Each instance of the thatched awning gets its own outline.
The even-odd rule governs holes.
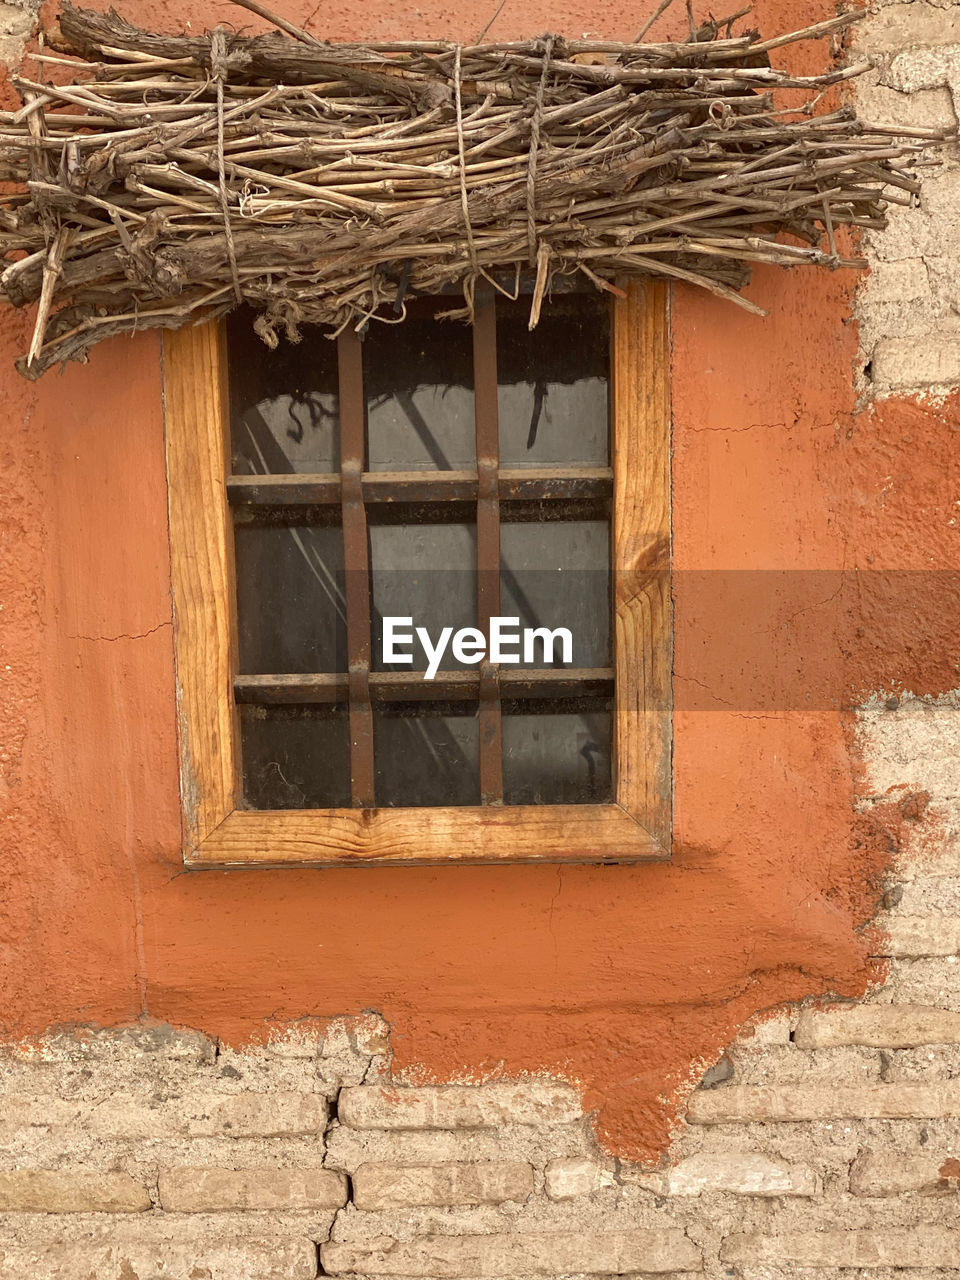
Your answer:
[[[462,46],[440,41],[360,45],[325,44],[278,19],[283,32],[251,38],[221,29],[202,36],[163,36],[140,31],[116,15],[82,11],[65,3],[41,57],[44,79],[14,78],[24,107],[0,114],[0,176],[17,190],[0,198],[0,248],[8,264],[0,279],[0,296],[15,307],[40,302],[33,343],[18,367],[29,378],[66,359],[83,359],[92,344],[111,335],[148,327],[171,327],[248,302],[260,313],[256,326],[268,343],[306,322],[340,328],[403,315],[405,298],[457,287],[464,297],[452,309],[469,315],[476,283],[485,276],[507,290],[523,271],[532,274],[531,325],[559,273],[615,290],[618,277],[653,274],[692,282],[757,311],[738,294],[753,262],[863,267],[842,227],[883,227],[887,201],[914,202],[918,193],[915,161],[943,133],[865,124],[847,104],[818,114],[825,90],[868,69],[863,62],[801,77],[770,67],[770,55],[789,43],[838,35],[860,14],[849,14],[776,39],[731,34],[732,22],[711,24],[681,43],[577,41],[549,35],[533,41]]]

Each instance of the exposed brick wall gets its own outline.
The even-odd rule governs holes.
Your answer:
[[[0,62],[9,67],[15,66],[20,60],[25,43],[32,33],[36,22],[39,5],[39,0],[4,0],[0,5]]]
[[[937,168],[923,170],[923,198],[918,206],[892,205],[887,230],[864,237],[872,269],[860,292],[859,312],[865,369],[864,389],[883,395],[930,389],[941,392],[960,383],[960,149],[954,144],[941,149]],[[877,67],[857,82],[857,105],[861,116],[872,121],[901,127],[955,129],[960,119],[960,9],[956,4],[913,2],[882,5],[857,31],[857,52],[875,61]]]
[[[3,1060],[0,1114],[0,1278],[131,1280],[306,1280],[315,1276],[518,1277],[685,1275],[822,1280],[839,1272],[887,1280],[907,1272],[917,1280],[956,1275],[960,1265],[960,767],[960,702],[906,698],[898,704],[877,701],[860,715],[861,746],[872,770],[863,805],[889,800],[888,789],[924,788],[930,799],[910,846],[899,853],[882,921],[890,977],[863,1002],[780,1010],[729,1046],[689,1097],[686,1120],[661,1168],[641,1169],[598,1151],[576,1089],[564,1081],[536,1080],[410,1087],[390,1075],[389,1030],[378,1016],[296,1028],[271,1045],[238,1053],[193,1033],[161,1027],[66,1033],[39,1046],[10,1049]]]

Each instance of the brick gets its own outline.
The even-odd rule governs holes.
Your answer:
[[[808,1010],[801,1017],[795,1033],[795,1043],[801,1049],[812,1049],[842,1045],[860,1045],[878,1048],[907,1048],[920,1045],[960,1043],[960,1013],[917,1005],[860,1005],[836,1010]]]
[[[265,1047],[267,1052],[274,1057],[286,1060],[312,1060],[318,1058],[323,1042],[323,1033],[319,1021],[314,1019],[302,1019],[272,1032],[270,1039]]]
[[[854,1195],[872,1197],[891,1196],[910,1193],[955,1192],[960,1184],[960,1162],[954,1157],[933,1154],[918,1156],[906,1155],[899,1151],[881,1153],[865,1153],[860,1155],[851,1167],[850,1178],[850,1190]]]
[[[366,1276],[429,1276],[439,1280],[456,1280],[460,1277],[553,1276],[560,1274],[621,1275],[639,1271],[649,1273],[702,1271],[701,1252],[680,1229],[619,1232],[528,1233],[504,1235],[432,1236],[403,1241],[381,1238],[369,1244],[328,1243],[321,1246],[322,1269],[330,1275],[359,1274]]]
[[[370,1066],[370,1055],[357,1043],[355,1019],[337,1018],[331,1021],[325,1033],[319,1065],[320,1076],[328,1083],[336,1088],[358,1086],[364,1081]]]
[[[578,1094],[571,1086],[542,1082],[490,1085],[477,1087],[449,1086],[417,1088],[362,1086],[342,1089],[338,1102],[338,1115],[342,1124],[359,1129],[435,1129],[494,1128],[506,1124],[537,1125],[557,1125],[571,1123],[582,1116]]]
[[[856,102],[859,115],[872,123],[889,124],[906,129],[917,128],[954,128],[955,120],[950,93],[946,88],[926,90],[907,95],[876,82],[873,74],[868,82],[860,81],[856,89]]]
[[[247,1092],[215,1099],[200,1113],[194,1107],[185,1127],[189,1136],[275,1137],[323,1134],[328,1120],[328,1103],[322,1094],[289,1092],[261,1093]]]
[[[756,1233],[734,1235],[724,1240],[720,1253],[721,1262],[736,1264],[791,1264],[810,1267],[866,1268],[899,1267],[911,1268],[930,1267],[954,1268],[960,1255],[960,1233],[938,1228],[917,1227],[909,1230],[882,1228],[847,1231],[789,1232],[767,1236]]]
[[[404,1207],[497,1204],[509,1201],[526,1201],[533,1192],[533,1170],[530,1164],[519,1162],[478,1162],[429,1165],[404,1165],[393,1163],[369,1163],[361,1165],[353,1175],[353,1203],[361,1210],[377,1210]]]
[[[907,1083],[858,1086],[730,1086],[712,1091],[697,1091],[688,1105],[687,1120],[699,1124],[764,1121],[815,1121],[842,1118],[917,1118],[960,1117],[960,1080],[929,1085]]]
[[[899,886],[899,900],[896,905],[897,914],[909,917],[917,917],[929,914],[956,916],[960,911],[960,875],[950,874],[948,870],[938,869],[935,875],[924,875],[921,868],[916,868],[916,873],[911,881]],[[938,829],[936,836],[938,845],[953,843],[956,850],[956,838],[945,837]],[[960,758],[955,757],[955,768],[960,771]]]
[[[881,922],[889,936],[885,946],[878,949],[878,954],[893,957],[934,957],[960,954],[960,917],[936,916],[932,915],[920,917],[890,917]]]
[[[960,384],[960,337],[940,336],[925,334],[922,339],[909,337],[884,339],[875,345],[872,355],[873,378],[876,383],[891,388],[903,388],[952,385]]]
[[[137,1213],[151,1209],[152,1203],[146,1188],[126,1174],[76,1169],[75,1170],[20,1170],[0,1173],[0,1212],[66,1213],[85,1212]]]
[[[922,258],[911,258],[888,262],[877,262],[872,265],[865,286],[870,304],[889,302],[905,302],[929,295],[930,283],[926,267]]]
[[[72,1125],[77,1122],[81,1109],[79,1104],[55,1097],[40,1097],[30,1094],[12,1093],[4,1096],[0,1108],[0,1129],[6,1132],[18,1129],[44,1129]]]
[[[346,1204],[348,1197],[347,1181],[343,1173],[325,1169],[283,1169],[269,1168],[234,1170],[219,1168],[187,1168],[163,1171],[159,1178],[159,1195],[162,1208],[172,1212],[200,1212],[238,1210],[308,1210],[339,1209]]]
[[[20,61],[25,43],[31,36],[35,18],[35,10],[32,5],[26,5],[21,9],[14,9],[9,2],[4,4],[0,13],[0,59],[12,70]]]
[[[49,1037],[39,1045],[38,1057],[44,1061],[61,1062],[118,1062],[130,1059],[133,1054],[170,1061],[199,1063],[213,1063],[216,1057],[216,1042],[200,1032],[178,1028],[163,1023],[116,1028],[74,1028],[69,1032]]]
[[[790,1043],[791,1019],[789,1014],[783,1013],[770,1017],[759,1019],[741,1033],[738,1046],[752,1048],[768,1045],[784,1045]]]
[[[815,1172],[807,1166],[790,1164],[755,1153],[699,1153],[684,1160],[665,1174],[665,1192],[677,1196],[694,1196],[706,1192],[720,1192],[767,1197],[788,1196],[814,1196],[817,1192],[817,1180]]]
[[[605,1185],[614,1185],[614,1180],[598,1162],[587,1157],[556,1158],[548,1162],[545,1169],[545,1192],[550,1199],[560,1201],[594,1193]]]
[[[322,1094],[289,1092],[188,1095],[181,1103],[158,1103],[153,1093],[147,1090],[131,1094],[115,1094],[100,1104],[69,1102],[58,1099],[8,1095],[0,1112],[0,1124],[5,1129],[35,1127],[74,1127],[97,1137],[121,1137],[131,1141],[141,1139],[164,1139],[176,1136],[274,1137],[323,1134],[328,1120],[328,1103]]]
[[[949,250],[949,242],[945,246],[943,239],[944,227],[949,235],[952,230],[951,225],[957,216],[958,200],[960,196],[960,169],[955,164],[947,166],[931,174],[929,178],[923,185],[923,210],[934,225],[940,227],[941,253]],[[948,739],[944,744],[951,751],[952,747]]]
[[[883,83],[904,94],[960,83],[960,45],[954,43],[932,48],[915,45],[893,56],[882,73]]]
[[[119,1137],[129,1141],[156,1139],[182,1135],[187,1132],[187,1119],[181,1107],[173,1107],[158,1101],[151,1091],[131,1094],[115,1093],[100,1103],[75,1105],[75,1126],[78,1130],[99,1138]]]
[[[889,5],[874,13],[854,30],[854,41],[858,52],[868,53],[897,52],[906,46],[950,43],[960,40],[960,16],[948,7],[938,9],[928,5],[907,3]]]
[[[267,1280],[315,1280],[317,1272],[316,1246],[308,1239],[267,1239],[252,1241],[211,1242],[203,1238],[147,1241],[122,1241],[100,1232],[97,1240],[70,1238],[39,1242],[33,1246],[16,1241],[0,1241],[0,1280],[97,1280],[144,1280],[162,1276],[164,1280]]]

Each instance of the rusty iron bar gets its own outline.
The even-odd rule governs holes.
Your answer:
[[[607,499],[612,496],[613,473],[611,468],[532,468],[499,471],[497,483],[499,502],[556,502],[591,499]],[[462,501],[475,502],[478,496],[478,474],[470,471],[443,472],[364,472],[361,476],[362,497],[367,505],[376,504]],[[267,505],[276,506],[336,505],[341,503],[340,478],[337,474],[232,475],[228,480],[228,497],[233,506]]]
[[[477,626],[483,634],[489,636],[491,618],[500,612],[499,422],[495,292],[491,286],[485,283],[478,286],[475,297],[473,332],[474,393],[477,476],[476,538],[477,542]],[[502,723],[498,667],[485,658],[480,667],[479,696],[479,750],[481,803],[485,805],[503,804],[502,761]]]
[[[373,718],[369,686],[371,647],[370,569],[366,511],[364,505],[361,480],[365,457],[365,405],[361,340],[353,329],[347,327],[338,338],[338,353],[341,459],[340,488],[346,586],[346,607],[350,744],[351,794],[353,807],[373,807],[375,803],[375,780]]]
[[[499,671],[501,696],[517,700],[562,699],[572,697],[611,697],[614,689],[614,672],[612,668],[569,668],[561,670],[506,667]],[[276,674],[238,675],[233,683],[238,703],[268,705],[299,704],[329,704],[346,701],[349,695],[349,673],[298,674]],[[426,681],[420,672],[371,671],[369,675],[370,696],[373,703],[404,701],[456,701],[475,702],[479,694],[480,676],[477,670],[440,671],[432,681]]]

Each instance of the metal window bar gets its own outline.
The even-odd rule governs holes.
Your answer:
[[[477,287],[473,331],[473,348],[477,483],[476,541],[477,545],[477,627],[485,636],[490,634],[490,619],[500,613],[499,433],[495,295],[491,286],[484,284]],[[485,805],[503,804],[502,760],[502,723],[498,667],[485,658],[480,667],[479,700],[479,751],[481,803]]]
[[[506,667],[499,670],[501,696],[533,702],[577,696],[611,697],[614,690],[614,672],[612,668],[566,668],[558,671],[536,668]],[[315,674],[245,674],[236,676],[234,682],[237,702],[262,705],[339,703],[349,697],[349,677],[347,673],[319,673]],[[395,671],[371,671],[369,675],[370,698],[374,704],[398,701],[431,702],[449,700],[476,700],[479,695],[480,673],[475,670],[440,671],[432,681],[425,681],[421,676]]]
[[[365,457],[365,405],[361,340],[353,330],[347,329],[338,338],[338,355],[341,455],[340,486],[346,586],[346,603],[350,748],[351,797],[353,807],[373,807],[375,803],[375,783],[373,717],[370,695],[371,628],[369,556],[366,513],[361,482]]]
[[[476,503],[477,555],[477,625],[486,635],[501,606],[500,520],[532,503],[545,504],[541,517],[570,518],[563,504],[605,503],[612,497],[613,473],[611,467],[500,468],[496,315],[495,291],[486,283],[477,289],[473,335],[476,471],[366,472],[366,409],[361,338],[350,329],[338,338],[341,472],[321,475],[292,474],[229,475],[227,481],[228,496],[238,519],[256,518],[256,509],[287,510],[293,518],[295,508],[341,509],[346,577],[348,673],[236,675],[234,683],[237,702],[274,705],[347,701],[349,711],[351,794],[353,807],[375,807],[373,702],[460,700],[479,701],[480,801],[485,805],[502,804],[502,698],[540,703],[584,696],[593,699],[612,696],[615,678],[612,668],[553,670],[499,668],[485,660],[478,671],[443,672],[430,684],[404,673],[371,671],[372,606],[366,505]]]
[[[613,491],[613,468],[576,468],[500,469],[496,478],[500,503],[551,502],[609,499]],[[442,472],[366,472],[361,475],[362,494],[366,505],[454,501],[475,502],[478,494],[478,473],[470,471]],[[228,480],[228,496],[233,507],[337,505],[341,504],[341,482],[338,474],[233,475]]]

